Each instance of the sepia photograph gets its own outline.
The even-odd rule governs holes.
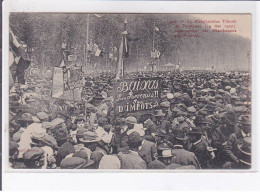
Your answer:
[[[147,172],[153,170],[179,171],[222,170],[250,170],[252,166],[252,139],[251,105],[252,21],[251,14],[208,14],[138,13],[62,13],[10,12],[9,17],[9,110],[8,143],[9,169],[62,169],[66,169],[125,170],[140,170]]]

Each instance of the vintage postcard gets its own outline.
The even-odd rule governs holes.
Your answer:
[[[259,187],[257,144],[259,137],[257,133],[256,102],[257,69],[256,64],[256,7],[254,2],[226,2],[98,1],[64,1],[6,0],[3,4],[3,103],[2,125],[3,189],[40,189],[47,190],[62,189],[66,190],[83,189],[129,189],[144,188],[148,190],[175,189],[198,189],[202,190],[223,189],[250,189]]]
[[[96,169],[163,170],[172,171],[176,170],[243,169],[251,169],[251,90],[251,59],[252,21],[251,14],[205,14],[99,13],[51,13],[11,12],[9,16],[9,124],[7,133],[9,138],[9,169]]]

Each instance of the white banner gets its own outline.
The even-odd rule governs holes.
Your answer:
[[[64,86],[63,73],[63,69],[59,67],[54,67],[53,80],[52,97],[54,98],[58,98],[62,96],[64,91]]]

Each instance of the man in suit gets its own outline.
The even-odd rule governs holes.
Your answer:
[[[159,110],[155,110],[154,114],[152,115],[152,119],[156,126],[157,126],[156,129],[156,133],[160,134],[164,134],[164,135],[168,133],[171,127],[170,122],[166,119],[166,115],[167,114],[163,113],[162,109],[157,109]]]
[[[147,140],[143,140],[140,147],[139,146],[139,150],[138,153],[141,157],[146,163],[147,164],[148,164],[154,160],[157,159],[158,155],[157,153],[156,144]]]
[[[209,168],[209,162],[211,158],[211,156],[208,150],[209,146],[207,142],[203,136],[202,137],[203,133],[200,128],[196,127],[194,127],[190,132],[189,130],[188,135],[190,140],[190,144],[189,151],[193,152],[196,156],[201,166],[201,168]]]
[[[129,149],[128,151],[122,151],[115,155],[107,155],[103,156],[99,164],[99,169],[147,169],[146,164],[144,160],[140,157],[138,153],[138,149],[140,146],[143,140],[138,132],[132,132],[129,136],[127,142]]]
[[[135,117],[131,116],[129,116],[122,121],[122,120],[117,122],[115,130],[115,134],[113,138],[112,139],[112,144],[114,148],[114,151],[117,153],[121,151],[128,151],[129,149],[129,147],[127,143],[128,139],[128,135],[127,133],[128,131],[133,129],[135,124],[137,123],[137,119]]]
[[[238,149],[238,145],[244,144],[243,143],[243,139],[247,137],[251,137],[251,121],[250,117],[245,116],[239,121],[237,126],[235,128],[235,132],[230,135],[227,142],[223,143],[223,155],[226,159],[228,161],[233,163],[234,168],[235,168],[240,165],[240,152]]]
[[[185,166],[193,168],[200,169],[200,164],[197,158],[194,153],[190,152],[185,149],[188,138],[184,133],[183,131],[177,130],[175,131],[173,131],[174,137],[173,135],[172,141],[173,145],[172,154],[173,156],[171,162],[175,164],[178,164],[182,166]]]

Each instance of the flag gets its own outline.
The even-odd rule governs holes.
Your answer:
[[[63,73],[63,69],[59,67],[54,67],[53,79],[52,96],[54,98],[58,98],[62,96],[64,91],[64,86]]]
[[[80,68],[78,63],[75,67],[70,68],[70,70],[63,67],[54,67],[53,77],[52,86],[52,97],[55,98],[65,99],[66,100],[81,101],[81,93],[83,85],[84,85],[82,79],[83,74],[82,71],[82,65]]]
[[[155,31],[159,32],[159,28],[155,26]]]
[[[122,39],[119,49],[119,57],[117,69],[117,73],[116,78],[117,80],[123,77],[123,62],[124,46],[124,37],[122,37]]]
[[[129,44],[127,28],[127,18],[125,18],[124,25],[124,31],[122,33],[122,38],[119,50],[118,64],[117,69],[116,79],[119,79],[124,77],[124,58],[128,58],[129,56]]]
[[[122,33],[123,37],[123,56],[124,58],[128,58],[129,56],[129,46],[128,35],[127,31],[125,31]]]

